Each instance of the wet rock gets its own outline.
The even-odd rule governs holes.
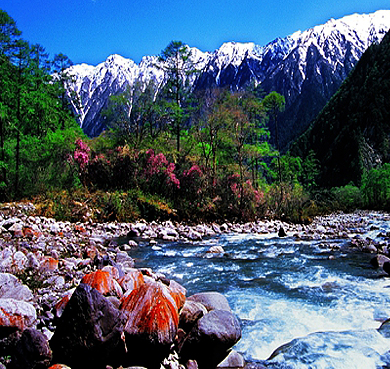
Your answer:
[[[100,368],[105,369],[107,364],[115,367],[119,366],[126,352],[124,343],[121,337],[126,320],[126,317],[107,300],[100,292],[88,285],[81,283],[75,290],[62,315],[58,322],[56,330],[50,342],[50,346],[53,352],[53,362],[58,363],[62,363],[68,365],[73,369],[86,367],[99,369]]]
[[[207,253],[216,254],[224,254],[225,252],[222,246],[211,246],[209,250],[208,249]]]
[[[229,354],[217,367],[218,368],[244,368],[246,364],[244,359],[241,354],[234,350],[232,350]]]
[[[130,249],[135,247],[139,247],[138,246],[137,242],[133,240],[129,240],[128,244],[129,248]]]
[[[378,254],[370,260],[370,264],[375,268],[383,268],[384,263],[386,262],[390,262],[390,258],[385,256],[386,255]]]
[[[390,262],[386,262],[388,261],[384,262],[383,266],[383,270],[389,275],[390,275]]]
[[[189,360],[196,360],[197,364],[200,369],[213,369],[228,356],[230,349],[241,339],[241,329],[239,321],[231,312],[222,310],[213,310],[199,319],[185,340],[180,351],[180,356],[183,363]]]
[[[230,312],[231,310],[230,306],[225,296],[217,292],[204,292],[202,293],[195,294],[193,295],[188,297],[189,302],[190,301],[194,301],[200,303],[204,306],[205,306],[208,311],[215,310],[225,310]]]
[[[278,232],[278,236],[282,238],[287,236],[287,235],[283,227],[280,227]]]
[[[390,338],[390,319],[388,319],[384,322],[383,322],[378,330],[379,333],[386,338]]]

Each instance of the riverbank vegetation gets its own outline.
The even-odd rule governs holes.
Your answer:
[[[166,218],[189,221],[246,220],[268,216],[299,222],[308,220],[316,214],[337,210],[352,210],[365,207],[390,210],[390,164],[385,164],[364,173],[360,183],[325,190],[319,186],[318,179],[323,170],[313,150],[302,158],[280,153],[278,149],[278,114],[284,109],[284,97],[275,92],[265,95],[258,86],[251,85],[240,91],[213,89],[206,91],[191,91],[188,87],[189,78],[196,78],[195,66],[191,64],[190,50],[181,42],[173,41],[160,55],[166,66],[164,88],[157,90],[152,81],[148,86],[126,91],[112,98],[105,112],[108,129],[98,137],[89,138],[84,135],[71,111],[70,102],[82,104],[78,97],[66,95],[67,86],[73,79],[66,71],[72,62],[63,54],[56,55],[51,61],[41,45],[32,45],[22,39],[14,21],[7,13],[0,11],[0,167],[0,201],[34,199],[40,214],[73,221],[83,220],[102,221],[112,220],[127,221],[142,218],[149,220]],[[272,124],[277,135],[271,140],[268,128]]]

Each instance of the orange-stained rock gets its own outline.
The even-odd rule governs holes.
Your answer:
[[[110,276],[114,279],[116,280],[119,279],[119,271],[116,267],[107,265],[102,268],[102,271],[106,271],[109,272]]]
[[[52,272],[57,270],[58,268],[59,261],[58,260],[51,257],[45,257],[43,261],[42,262],[40,269],[41,272]]]
[[[74,230],[81,233],[85,233],[86,231],[86,230],[83,226],[75,224],[77,225],[74,226]]]
[[[179,318],[177,306],[175,301],[172,297],[167,287],[161,283],[157,282],[153,283],[144,283],[138,288],[134,290],[126,297],[121,300],[120,309],[127,315],[127,322],[125,328],[125,332],[129,335],[135,337],[141,337],[155,344],[168,345],[172,344],[177,333]]]
[[[169,289],[171,295],[175,301],[178,309],[179,310],[182,308],[186,300],[186,289],[174,280],[170,280]]]
[[[15,327],[21,330],[28,328],[33,327],[36,322],[37,317],[35,308],[29,303],[24,301],[16,300],[8,298],[0,299],[0,327]]]
[[[75,288],[72,289],[66,292],[66,294],[55,304],[54,309],[55,314],[57,318],[61,317],[62,314],[72,295],[75,290]]]
[[[145,283],[144,278],[142,272],[136,269],[134,269],[129,271],[121,278],[118,281],[124,292],[126,293],[140,287],[141,285]]]
[[[120,297],[123,295],[122,289],[116,280],[112,277],[108,271],[98,270],[98,271],[90,273],[86,275],[82,278],[81,283],[84,283],[94,288],[104,295],[114,295]]]
[[[32,228],[28,227],[24,227],[23,232],[25,237],[33,238],[34,236],[34,232]]]

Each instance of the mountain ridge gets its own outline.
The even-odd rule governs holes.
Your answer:
[[[363,176],[372,169],[390,161],[390,111],[387,102],[390,97],[390,30],[380,43],[371,45],[363,55],[352,72],[310,126],[308,130],[292,145],[291,153],[297,156],[306,157],[310,151],[314,152],[321,165],[321,174],[319,180],[319,184],[326,187],[343,186],[351,182],[359,186]]]
[[[286,110],[281,117],[280,122],[282,128],[281,141],[283,147],[287,147],[288,143],[304,131],[345,79],[368,46],[381,40],[390,27],[390,10],[380,10],[370,14],[353,14],[337,20],[332,19],[322,25],[316,26],[304,31],[298,31],[283,38],[278,38],[263,47],[252,42],[245,43],[227,42],[213,52],[204,52],[196,48],[190,48],[195,62],[200,72],[198,77],[192,81],[193,88],[202,89],[217,87],[225,87],[235,90],[243,87],[252,80],[261,85],[266,93],[275,90],[286,97]],[[144,85],[153,79],[159,89],[164,81],[164,71],[156,66],[159,62],[157,56],[144,56],[138,64],[119,55],[111,55],[103,62],[94,67],[86,64],[81,64],[70,67],[69,74],[75,75],[75,81],[68,88],[69,93],[75,92],[81,97],[81,107],[73,106],[74,111],[79,118],[79,122],[85,133],[91,136],[99,135],[106,126],[101,113],[107,105],[109,97],[125,90],[127,86],[134,87],[138,82]]]

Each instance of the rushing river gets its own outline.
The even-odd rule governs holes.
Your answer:
[[[270,368],[322,368],[351,369],[390,368],[390,339],[377,332],[382,322],[390,317],[390,280],[371,267],[369,262],[373,255],[353,251],[348,247],[349,239],[298,240],[291,235],[285,238],[278,238],[276,234],[261,235],[247,234],[231,234],[191,243],[163,243],[153,246],[141,242],[139,247],[130,252],[138,267],[149,267],[177,281],[187,288],[187,295],[205,291],[217,291],[226,295],[234,312],[241,320],[243,329],[242,338],[235,348],[248,360],[257,361]],[[385,233],[390,231],[388,217],[372,214],[362,236],[376,238],[380,232]],[[208,249],[215,245],[222,246],[226,253],[224,256],[204,257]],[[353,237],[353,229],[348,236]]]

